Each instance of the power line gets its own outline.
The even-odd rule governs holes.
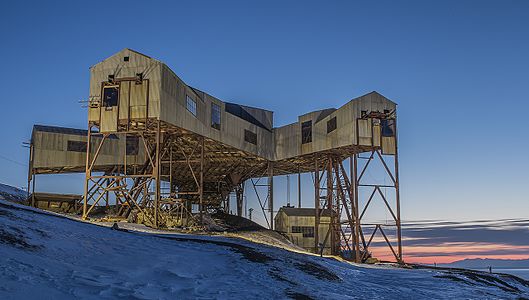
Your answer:
[[[0,154],[0,158],[15,164],[26,167],[29,165],[10,159],[9,157],[4,156]]]

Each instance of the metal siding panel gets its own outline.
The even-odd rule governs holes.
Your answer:
[[[125,81],[120,83],[120,87],[119,106],[119,119],[122,120],[128,120],[129,108],[129,93],[130,83],[129,81]]]
[[[102,108],[101,111],[101,118],[100,131],[103,132],[115,132],[117,131],[118,119],[118,107],[110,107],[110,109],[106,108]]]
[[[359,141],[359,145],[364,145],[371,146],[372,144],[372,120],[370,119],[362,119],[358,120],[358,129]]]
[[[377,123],[373,125],[373,142],[374,146],[378,147],[381,146],[381,127],[379,123]]]
[[[396,148],[395,137],[382,137],[382,154],[393,155],[397,154],[396,153]]]
[[[130,113],[132,119],[145,119],[147,116],[147,99],[148,81],[144,81],[142,84],[138,84],[131,82],[130,87]]]

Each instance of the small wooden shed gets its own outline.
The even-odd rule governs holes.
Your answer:
[[[315,238],[315,208],[298,208],[285,206],[280,208],[275,217],[275,229],[284,234],[296,245],[303,248],[308,251],[314,252]],[[321,212],[320,223],[318,229],[319,241],[324,241],[328,231],[331,218],[331,210],[326,209]],[[323,254],[330,254],[330,239],[328,238],[325,244]]]

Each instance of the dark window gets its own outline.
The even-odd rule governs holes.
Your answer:
[[[327,133],[329,133],[333,131],[337,128],[337,122],[336,117],[331,118],[328,122],[327,120]]]
[[[257,145],[257,134],[248,130],[244,130],[244,140],[249,143],[256,145]]]
[[[308,226],[292,226],[291,231],[293,233],[302,233],[302,236],[305,237],[314,237],[314,227]]]
[[[142,84],[143,80],[143,73],[136,73],[135,79],[135,83],[138,84]]]
[[[186,95],[186,107],[189,112],[191,112],[196,118],[197,112],[197,105],[195,100],[193,99],[188,95]]]
[[[86,152],[87,150],[87,142],[79,141],[68,141],[67,144],[67,151],[80,152]]]
[[[113,83],[115,79],[115,75],[108,75],[108,82]]]
[[[301,127],[302,133],[302,144],[308,143],[312,142],[312,121],[305,121],[307,122],[303,122]]]
[[[382,119],[381,122],[381,135],[384,137],[391,137],[395,136],[395,121],[390,119]]]
[[[116,106],[118,105],[119,89],[118,87],[114,86],[110,87],[106,87],[104,88],[103,97],[103,106],[106,107],[111,107]]]
[[[128,62],[129,60],[129,56],[125,56],[124,59],[125,62]]]
[[[137,136],[132,135],[130,136],[126,136],[126,155],[138,155],[139,149],[139,137]]]
[[[221,122],[221,110],[220,106],[214,103],[212,103],[211,108],[211,127],[216,128],[214,129],[220,130]]]

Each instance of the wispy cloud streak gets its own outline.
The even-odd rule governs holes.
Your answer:
[[[427,263],[440,262],[449,262],[465,258],[503,258],[512,259],[529,258],[529,219],[505,219],[501,220],[480,220],[463,222],[426,220],[403,223],[403,238],[404,256],[407,261]],[[385,241],[379,238],[373,241],[372,248],[375,255],[384,259],[390,259],[390,254],[385,249]],[[387,233],[394,234],[389,228]]]

